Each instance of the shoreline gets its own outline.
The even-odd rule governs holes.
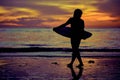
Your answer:
[[[60,51],[56,52],[52,51],[54,52],[13,52],[9,53],[9,52],[4,53],[0,53],[0,58],[3,57],[12,57],[10,58],[15,57],[39,57],[54,58],[70,58],[72,55],[71,56],[72,52],[68,52]],[[81,57],[86,58],[120,58],[120,56],[119,52],[80,52]]]
[[[9,52],[7,53],[16,52],[53,52],[62,51],[66,52],[70,52],[73,50],[70,48],[47,48],[33,47],[29,47],[27,48],[0,48],[0,53],[4,53]],[[79,49],[81,53],[82,52],[120,52],[120,49]]]
[[[49,56],[43,55],[1,55],[0,53],[0,58],[4,58],[7,57],[5,58],[9,57],[13,58],[11,57],[22,57],[20,58],[24,57],[23,58],[29,57],[32,58],[33,57],[46,58],[71,58],[71,56],[51,56],[47,55]],[[81,56],[81,58],[120,58],[120,56]]]

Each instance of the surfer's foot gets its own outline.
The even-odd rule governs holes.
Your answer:
[[[82,64],[77,65],[79,66],[75,66],[78,68],[81,68],[85,65]]]
[[[71,64],[67,64],[67,67],[72,67],[74,65],[70,63]]]

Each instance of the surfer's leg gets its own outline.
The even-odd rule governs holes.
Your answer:
[[[81,40],[79,40],[77,47],[77,53],[76,51],[77,58],[80,64],[79,63],[78,67],[83,66],[83,63],[80,55],[79,48],[79,47]]]
[[[72,57],[71,62],[66,66],[71,67],[72,67],[75,60],[77,56],[75,55],[77,54],[72,53]]]
[[[78,67],[83,66],[83,64],[79,51],[77,54],[77,58],[79,62],[79,63]]]
[[[76,41],[75,40],[71,38],[71,42],[72,50],[72,57],[71,62],[66,66],[71,67],[72,66],[77,56],[76,53]]]

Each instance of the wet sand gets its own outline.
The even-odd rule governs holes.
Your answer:
[[[78,61],[76,60],[73,66],[73,68],[69,68],[66,66],[70,61],[70,57],[64,58],[66,57],[0,57],[0,80],[73,80],[77,80],[78,77],[79,79],[80,80],[120,80],[120,59],[118,56],[117,58],[107,57],[101,58],[103,57],[82,57],[83,63],[84,63],[84,67],[79,69],[80,68],[76,68]],[[74,78],[76,79],[73,79]]]

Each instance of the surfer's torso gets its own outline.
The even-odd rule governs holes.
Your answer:
[[[71,33],[72,37],[76,37],[76,38],[80,36],[80,34],[82,34],[84,30],[84,21],[83,20],[78,18],[79,19],[74,18],[70,18],[69,21],[69,22],[71,25]]]

